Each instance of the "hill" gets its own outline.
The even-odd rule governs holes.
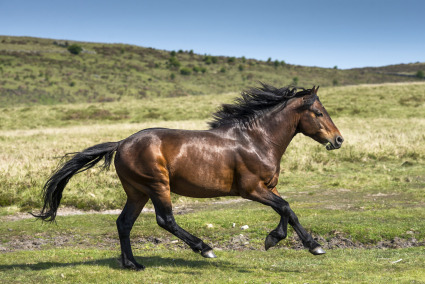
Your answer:
[[[119,101],[127,98],[168,97],[213,94],[239,91],[260,81],[279,86],[291,84],[309,87],[316,85],[326,86],[413,81],[423,80],[415,76],[416,72],[425,69],[425,63],[406,64],[376,68],[367,68],[344,70],[293,65],[274,60],[262,61],[253,59],[204,55],[197,54],[192,51],[168,51],[123,44],[109,44],[67,41],[25,37],[0,36],[0,106],[27,105]],[[81,48],[81,52],[70,53],[70,48],[73,44]]]

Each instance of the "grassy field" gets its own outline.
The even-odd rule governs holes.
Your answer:
[[[132,236],[139,260],[148,267],[146,271],[137,273],[120,270],[115,260],[119,251],[115,223],[116,215],[59,216],[57,226],[49,226],[19,217],[20,212],[37,210],[41,207],[40,189],[63,153],[78,151],[100,142],[120,140],[141,129],[154,126],[191,129],[206,128],[206,121],[221,102],[230,102],[236,93],[138,100],[128,98],[121,101],[69,105],[8,107],[0,108],[0,214],[0,278],[12,283],[25,281],[86,282],[171,282],[208,282],[215,278],[219,282],[289,283],[342,282],[424,283],[425,201],[425,83],[401,83],[399,84],[367,85],[321,88],[319,96],[346,140],[341,150],[329,152],[309,138],[297,135],[282,159],[282,169],[278,190],[287,199],[305,227],[330,251],[323,257],[314,257],[304,250],[297,250],[299,243],[291,230],[287,239],[268,252],[263,251],[264,237],[278,224],[278,216],[271,209],[252,202],[239,202],[237,198],[195,199],[173,196],[177,222],[188,231],[194,232],[217,249],[218,260],[206,260],[190,252],[182,243],[156,225],[151,203],[136,223]],[[125,195],[113,170],[104,173],[94,169],[73,178],[64,193],[62,205],[83,210],[121,209],[124,205]],[[243,232],[239,227],[246,224],[251,228]]]

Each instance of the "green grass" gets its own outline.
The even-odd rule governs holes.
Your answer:
[[[56,283],[214,283],[351,283],[421,283],[425,281],[423,266],[425,259],[422,248],[416,248],[392,250],[334,250],[322,257],[313,257],[306,252],[286,250],[282,251],[275,250],[266,252],[262,251],[223,251],[217,252],[219,259],[207,260],[189,251],[149,250],[135,251],[144,255],[137,259],[143,262],[148,268],[142,272],[124,271],[119,268],[116,259],[116,253],[106,250],[80,249],[63,249],[14,252],[0,255],[0,277],[6,283],[37,283],[49,281]]]

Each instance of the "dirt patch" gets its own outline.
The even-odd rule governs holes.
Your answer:
[[[88,234],[84,235],[80,235],[70,234],[51,237],[44,234],[38,234],[34,236],[19,236],[11,240],[0,245],[0,252],[10,252],[22,250],[39,250],[49,248],[75,247],[119,250],[119,243],[118,236],[114,237],[110,236],[94,237]],[[425,246],[425,241],[419,241],[415,238],[403,239],[397,237],[391,240],[384,240],[374,244],[366,244],[354,241],[341,235],[337,234],[335,236],[327,239],[316,235],[315,240],[320,243],[325,250],[340,249],[392,249]],[[236,234],[226,241],[217,242],[207,237],[203,240],[217,250],[260,250],[264,249],[263,245],[258,243],[258,239],[252,242],[246,234]],[[161,247],[173,250],[184,249],[188,249],[188,246],[181,241],[171,237],[136,237],[131,239],[132,245],[135,249],[140,249]],[[297,235],[293,235],[283,243],[279,245],[277,249],[293,249],[298,250],[305,249]]]

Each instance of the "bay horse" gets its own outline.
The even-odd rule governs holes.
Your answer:
[[[326,146],[327,151],[342,147],[343,138],[317,96],[318,87],[310,89],[298,89],[294,87],[276,88],[262,83],[259,87],[246,90],[231,104],[223,104],[213,117],[208,130],[183,130],[160,128],[145,129],[118,142],[109,142],[96,145],[75,154],[53,173],[44,186],[43,194],[44,204],[40,213],[32,215],[45,221],[54,221],[62,196],[62,192],[72,176],[88,169],[104,159],[104,169],[109,167],[115,154],[114,160],[116,172],[127,195],[125,207],[116,222],[121,248],[120,260],[123,267],[140,271],[146,267],[135,261],[131,248],[129,235],[134,223],[150,198],[154,206],[158,225],[181,239],[194,251],[207,258],[216,258],[211,247],[198,238],[181,228],[174,219],[170,197],[171,192],[185,196],[199,198],[209,198],[223,196],[240,196],[272,207],[281,217],[278,226],[267,235],[265,242],[265,249],[272,247],[287,236],[287,227],[288,223],[292,226],[306,248],[314,255],[325,254],[324,250],[301,225],[288,203],[281,197],[276,188],[280,171],[280,161],[290,142],[296,134],[301,133]]]

